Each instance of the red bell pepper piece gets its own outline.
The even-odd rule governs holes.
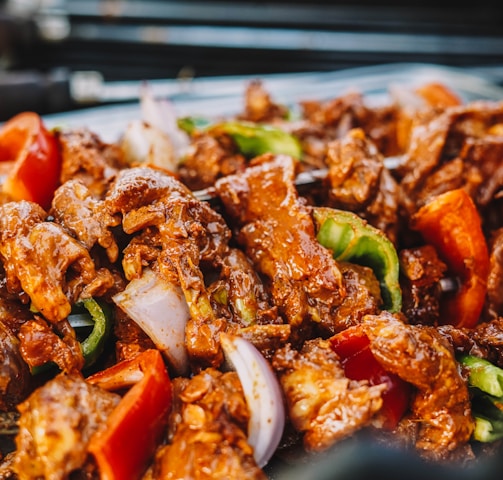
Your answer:
[[[441,307],[441,322],[451,324],[457,327],[463,327],[472,328],[478,323],[483,307],[487,290],[487,282],[490,266],[490,260],[486,240],[482,229],[480,216],[474,202],[466,191],[462,189],[455,189],[435,197],[432,201],[420,208],[418,212],[412,217],[411,227],[420,232],[425,241],[435,247],[442,260],[447,264],[449,272],[460,279],[461,285],[457,292],[451,295],[445,295]]]
[[[367,380],[370,385],[386,384],[387,388],[382,395],[383,404],[381,410],[384,420],[383,428],[391,430],[395,428],[407,409],[409,404],[412,389],[410,385],[395,374],[386,371],[376,359],[370,348],[370,342],[361,325],[355,325],[337,334],[331,338],[331,346],[338,355],[347,377],[353,380]]]
[[[61,162],[61,156],[58,143],[54,134],[46,129],[40,116],[33,112],[24,112],[15,116],[5,123],[0,130],[0,162],[8,162],[7,176],[2,187],[3,191],[15,200],[27,200],[39,203],[44,209],[49,209],[55,190],[60,185]]]
[[[95,457],[101,480],[128,480],[139,479],[146,469],[165,431],[171,406],[172,394],[171,383],[162,356],[158,350],[150,349],[139,354],[132,359],[123,361],[107,369],[88,377],[87,381],[108,390],[118,390],[132,385],[108,418],[106,428],[92,436],[88,447],[91,454]]]

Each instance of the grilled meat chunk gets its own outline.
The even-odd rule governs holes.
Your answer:
[[[154,477],[160,480],[178,478],[199,480],[258,479],[265,480],[265,476],[253,459],[253,450],[247,441],[247,428],[249,413],[240,382],[235,372],[222,373],[210,367],[190,379],[178,379],[174,381],[175,410],[173,415],[176,419],[169,443],[157,453]]]
[[[62,160],[61,183],[71,180],[79,180],[97,197],[101,197],[107,189],[119,171],[127,166],[121,148],[116,144],[108,144],[103,142],[97,134],[87,129],[73,130],[59,132],[58,139],[61,148]]]
[[[82,467],[87,460],[87,445],[92,435],[104,426],[108,416],[120,400],[120,396],[106,391],[85,382],[81,376],[60,374],[38,389],[18,406],[21,413],[19,424],[19,432],[16,438],[17,451],[14,463],[14,468],[19,480],[36,480],[43,478],[54,480],[63,480],[68,478],[71,472]]]
[[[343,438],[370,424],[373,417],[382,406],[382,392],[386,389],[384,384],[371,386],[365,381],[349,380],[345,375],[337,355],[331,348],[328,341],[316,340],[308,340],[300,352],[288,345],[278,350],[274,356],[272,365],[279,377],[285,395],[290,420],[296,430],[304,433],[304,447],[309,451],[323,451]]]
[[[410,324],[436,325],[440,317],[440,304],[442,291],[440,286],[440,282],[448,267],[439,259],[435,249],[430,244],[416,248],[404,249],[399,252],[402,294],[403,301],[402,310]]]
[[[312,328],[312,322],[326,321],[340,304],[345,293],[341,272],[329,251],[316,241],[314,224],[309,210],[298,197],[293,183],[295,171],[293,160],[285,156],[270,158],[266,156],[261,164],[248,168],[242,175],[226,177],[217,181],[216,188],[227,212],[239,229],[237,238],[259,273],[266,278],[275,304],[279,306],[280,312],[292,327],[292,333]]]
[[[96,270],[95,265],[87,249],[75,239],[59,224],[45,221],[46,213],[36,204],[25,201],[8,203],[0,207],[0,252],[6,273],[7,287],[11,292],[24,292],[28,294],[35,308],[50,321],[55,323],[69,316],[71,305],[81,297],[100,296],[113,284],[113,277],[107,269]]]
[[[417,388],[417,392],[412,402],[411,408],[413,416],[420,425],[419,436],[416,447],[421,454],[428,458],[447,461],[457,454],[456,450],[463,447],[469,440],[474,429],[474,421],[472,417],[468,387],[461,375],[452,347],[434,327],[404,324],[402,319],[387,312],[376,315],[369,315],[364,318],[363,325],[370,342],[370,348],[375,357],[387,371],[394,373]]]

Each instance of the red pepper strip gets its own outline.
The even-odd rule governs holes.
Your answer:
[[[34,112],[24,112],[15,116],[5,123],[0,130],[0,161],[13,163],[8,170],[7,177],[2,186],[3,191],[15,200],[27,200],[39,203],[44,209],[49,209],[55,190],[60,185],[61,159],[58,143],[54,135],[46,129],[41,118]]]
[[[107,369],[88,377],[87,381],[109,390],[115,390],[135,383],[124,396],[108,418],[106,428],[92,436],[89,445],[89,451],[95,457],[100,473],[101,480],[128,480],[139,479],[146,469],[165,430],[171,405],[172,393],[171,384],[161,353],[153,348],[143,352],[132,359],[123,361]]]
[[[420,232],[426,242],[434,246],[442,260],[446,263],[451,274],[458,277],[462,283],[458,291],[450,296],[446,295],[441,306],[441,322],[451,324],[457,327],[463,327],[472,328],[478,323],[485,300],[487,289],[487,282],[490,266],[490,260],[486,241],[482,230],[480,217],[476,207],[468,193],[462,189],[455,189],[447,192],[436,197],[429,203],[419,209],[412,219],[411,227]]]
[[[353,380],[367,380],[370,385],[386,384],[387,388],[382,394],[383,404],[381,410],[384,420],[383,428],[390,430],[395,428],[408,407],[412,389],[410,385],[395,374],[387,372],[376,359],[370,349],[370,342],[361,325],[356,325],[337,334],[330,339],[333,350],[338,354],[347,377]]]

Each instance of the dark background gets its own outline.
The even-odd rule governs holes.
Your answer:
[[[0,120],[31,105],[41,113],[66,110],[79,107],[68,92],[68,80],[74,71],[97,70],[105,82],[183,77],[196,78],[219,75],[239,75],[317,71],[332,71],[350,67],[396,62],[423,62],[464,68],[490,74],[496,82],[503,82],[503,3],[480,1],[468,3],[421,1],[391,1],[385,2],[361,1],[233,1],[183,0],[179,1],[57,0],[38,2],[3,0],[0,4]],[[44,5],[27,8],[30,3]]]

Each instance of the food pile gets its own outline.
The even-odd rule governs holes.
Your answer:
[[[323,101],[306,99],[293,108],[275,102],[260,80],[248,83],[239,113],[232,117],[176,118],[166,102],[155,100],[146,88],[142,98],[143,118],[129,125],[117,143],[104,143],[98,133],[86,128],[48,130],[37,113],[20,113],[0,129],[1,200],[0,209],[0,401],[2,425],[0,478],[20,479],[265,479],[272,458],[290,464],[306,462],[360,437],[413,452],[426,462],[470,465],[500,448],[503,425],[503,102],[465,102],[442,82],[391,92],[388,104],[371,105],[360,92],[349,92]]]

